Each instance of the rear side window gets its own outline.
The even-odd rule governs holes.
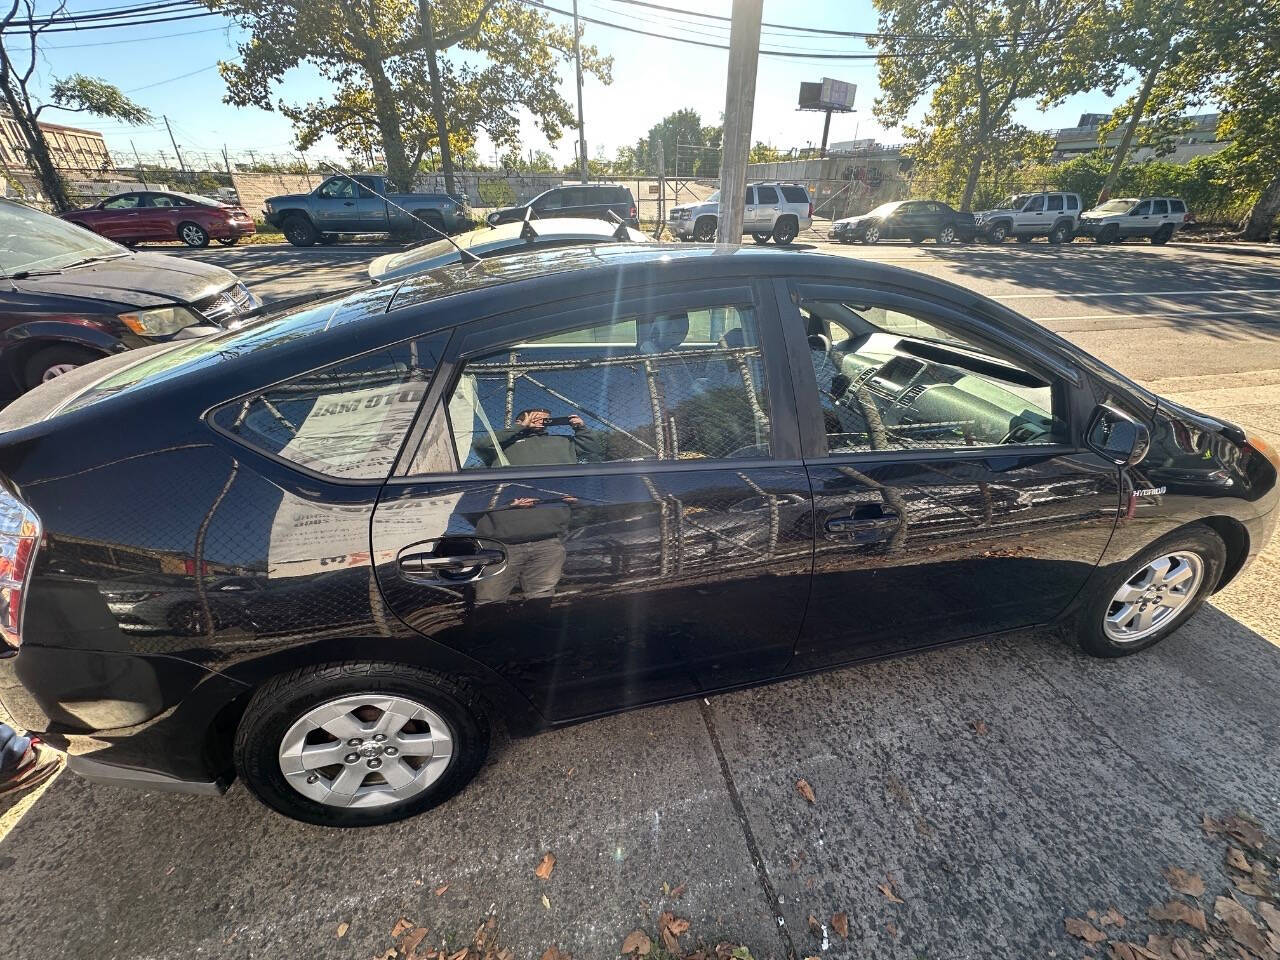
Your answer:
[[[224,432],[251,447],[321,474],[341,479],[384,479],[389,473],[395,457],[422,400],[448,336],[442,333],[397,344],[316,370],[221,406],[212,414],[213,423]]]
[[[1060,195],[1053,195],[1048,198],[1047,209],[1051,211],[1060,211],[1064,209],[1064,198]]]
[[[761,186],[757,188],[758,202],[762,204],[774,204],[779,202],[777,191],[772,186]]]
[[[1161,199],[1152,201],[1152,213],[1158,215],[1163,215],[1168,213],[1168,201]]]
[[[780,187],[785,200],[792,203],[809,203],[809,196],[807,191],[804,187],[796,186],[784,186]]]
[[[1079,202],[1076,195],[1066,195],[1066,209],[1071,210],[1079,210]]]

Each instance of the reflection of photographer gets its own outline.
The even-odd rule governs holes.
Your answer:
[[[486,466],[568,464],[583,462],[598,462],[604,460],[604,441],[598,433],[586,427],[581,417],[575,415],[562,418],[552,418],[549,411],[542,409],[527,409],[518,414],[515,427],[494,431],[491,435],[478,437],[474,443],[474,450]],[[560,425],[569,426],[573,431],[572,436],[550,434],[547,427]]]
[[[506,506],[486,512],[475,523],[475,536],[500,541],[506,549],[507,560],[502,572],[477,582],[475,596],[478,604],[506,600],[518,585],[524,599],[553,596],[564,567],[566,551],[563,542],[569,527],[573,497],[566,495],[547,500],[529,496],[512,498]]]

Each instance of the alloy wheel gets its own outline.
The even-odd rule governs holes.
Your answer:
[[[1117,643],[1132,643],[1145,638],[1168,625],[1178,617],[1183,607],[1195,597],[1202,583],[1205,567],[1203,559],[1197,554],[1189,551],[1178,551],[1155,558],[1122,584],[1113,597],[1104,616],[1103,629],[1108,638]]]
[[[290,726],[281,741],[278,752],[280,771],[295,790],[312,800],[332,807],[369,808],[402,802],[421,793],[439,780],[451,763],[455,737],[442,716],[423,704],[403,696],[370,693],[343,697],[312,708]]]
[[[71,363],[56,363],[46,368],[41,377],[41,382],[47,382],[55,378],[78,368],[79,364]]]
[[[202,246],[207,240],[205,233],[198,225],[192,224],[185,224],[182,229],[182,238],[184,242],[191,246]]]
[[[955,239],[955,230],[953,226],[949,225],[944,225],[940,230],[937,239],[938,244],[951,244]]]
[[[865,243],[874,244],[880,239],[880,230],[878,226],[874,224],[866,228],[863,238]]]

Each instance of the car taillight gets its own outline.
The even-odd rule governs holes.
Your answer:
[[[637,219],[637,208],[634,204],[630,207],[629,218],[632,219]]]
[[[808,217],[812,220],[814,210],[814,206],[811,200],[808,205]]]
[[[0,654],[16,651],[22,642],[21,631],[23,614],[30,576],[42,534],[39,518],[27,505],[4,489],[0,487],[0,639],[8,650],[0,649]]]

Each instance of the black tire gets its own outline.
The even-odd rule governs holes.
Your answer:
[[[860,236],[861,242],[868,244],[877,244],[882,238],[881,228],[879,223],[872,223],[864,227]]]
[[[209,246],[210,238],[208,232],[200,225],[191,221],[185,221],[180,223],[177,229],[178,238],[188,246],[194,248],[202,248]]]
[[[25,360],[22,367],[22,385],[24,390],[29,390],[67,370],[63,369],[56,373],[50,372],[61,367],[76,367],[84,365],[102,357],[104,355],[82,347],[69,344],[56,344],[37,351]]]
[[[1118,226],[1112,224],[1105,227],[1094,236],[1095,243],[1105,245],[1118,242],[1119,236]]]
[[[1026,244],[1032,242],[1033,238],[1031,235],[1018,235],[1016,239],[1020,244]]]
[[[1170,225],[1164,225],[1155,232],[1149,240],[1154,245],[1162,245],[1167,244],[1174,234],[1175,228]]]
[[[909,241],[913,244],[920,244],[924,242],[925,238],[925,234],[917,232],[918,233],[912,233],[909,237]]]
[[[405,819],[440,804],[466,785],[480,768],[487,754],[490,734],[488,721],[479,698],[467,687],[446,676],[417,667],[383,662],[348,662],[305,667],[272,679],[253,694],[237,729],[234,746],[235,767],[252,792],[267,805],[289,817],[312,824],[339,827],[373,826]],[[369,808],[345,808],[328,805],[304,796],[288,782],[280,767],[278,749],[288,729],[309,710],[330,700],[364,693],[403,696],[425,705],[445,719],[454,745],[448,767],[425,790],[399,802]]]
[[[798,235],[798,222],[793,216],[783,216],[777,221],[772,232],[775,244],[782,246],[788,246]]]
[[[712,242],[716,239],[717,225],[716,217],[705,216],[698,219],[695,223],[693,235],[694,242]]]
[[[1075,628],[1079,643],[1085,652],[1097,657],[1112,658],[1126,656],[1148,648],[1164,639],[1180,627],[1199,609],[1218,583],[1226,562],[1226,550],[1223,540],[1211,528],[1195,523],[1158,540],[1145,551],[1100,577],[1077,614]],[[1128,582],[1138,576],[1150,562],[1176,551],[1192,553],[1201,558],[1203,574],[1194,594],[1171,614],[1165,626],[1142,638],[1120,643],[1105,633],[1103,622],[1118,591]]]
[[[759,245],[767,244],[771,238],[771,233],[752,233],[751,235],[754,242]]]
[[[996,244],[1002,244],[1008,235],[1008,225],[1004,223],[996,223],[987,228],[984,234],[986,240],[991,243]]]
[[[282,225],[282,231],[287,241],[294,246],[307,247],[314,245],[319,240],[319,232],[309,218],[296,214],[286,218]]]
[[[957,232],[955,226],[950,223],[945,223],[940,227],[936,238],[936,242],[941,245],[949,245],[955,242],[957,237]]]
[[[1072,238],[1072,233],[1070,224],[1064,221],[1054,225],[1048,236],[1048,242],[1051,244],[1059,244],[1070,242]]]
[[[418,222],[413,231],[414,238],[418,240],[436,240],[448,235],[442,215],[436,211],[426,211],[420,214],[415,213],[414,217]]]

